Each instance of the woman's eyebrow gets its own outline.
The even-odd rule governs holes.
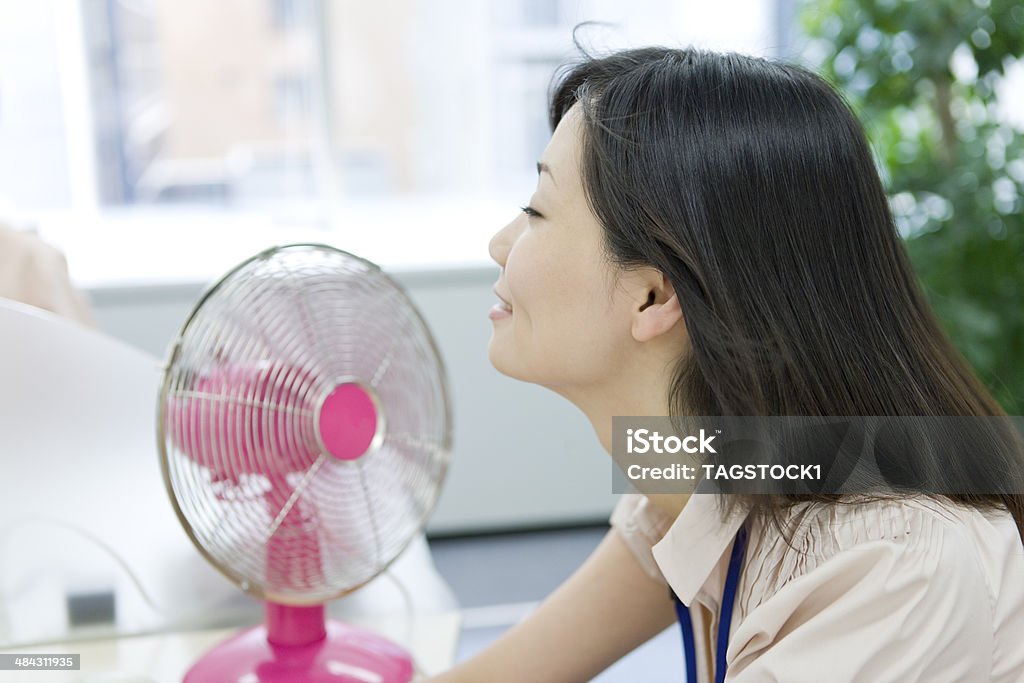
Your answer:
[[[555,182],[554,178],[549,166],[543,162],[537,161],[537,171],[539,176],[541,172],[547,172],[553,183]]]

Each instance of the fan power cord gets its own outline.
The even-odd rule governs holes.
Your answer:
[[[383,572],[383,576],[389,579],[398,589],[402,595],[405,605],[404,614],[405,618],[406,634],[404,640],[407,645],[408,652],[413,664],[415,674],[419,677],[425,677],[428,675],[423,668],[413,653],[415,649],[414,645],[415,641],[415,615],[414,604],[411,592],[405,584],[395,575],[391,571],[390,567]]]

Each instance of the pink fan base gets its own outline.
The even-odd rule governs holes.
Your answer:
[[[267,603],[267,624],[245,630],[211,649],[185,674],[184,683],[408,683],[413,677],[413,664],[410,655],[398,645],[383,637],[351,625],[335,621],[324,621],[324,606],[293,607]]]

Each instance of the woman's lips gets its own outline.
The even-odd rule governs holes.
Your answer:
[[[504,302],[495,304],[490,310],[488,317],[492,320],[498,320],[511,317],[512,313],[511,311]]]

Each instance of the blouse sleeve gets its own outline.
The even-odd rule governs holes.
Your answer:
[[[655,561],[651,549],[665,534],[673,521],[670,516],[653,505],[645,495],[638,493],[623,494],[613,510],[610,520],[610,526],[617,531],[645,571],[650,577],[667,585],[661,571]]]
[[[991,591],[966,531],[953,525],[935,524],[926,535],[912,543],[900,538],[884,538],[843,548],[784,586],[750,612],[733,631],[727,651],[728,670],[726,680],[735,683],[782,681],[789,683],[924,681],[936,683],[989,680],[993,644]]]

